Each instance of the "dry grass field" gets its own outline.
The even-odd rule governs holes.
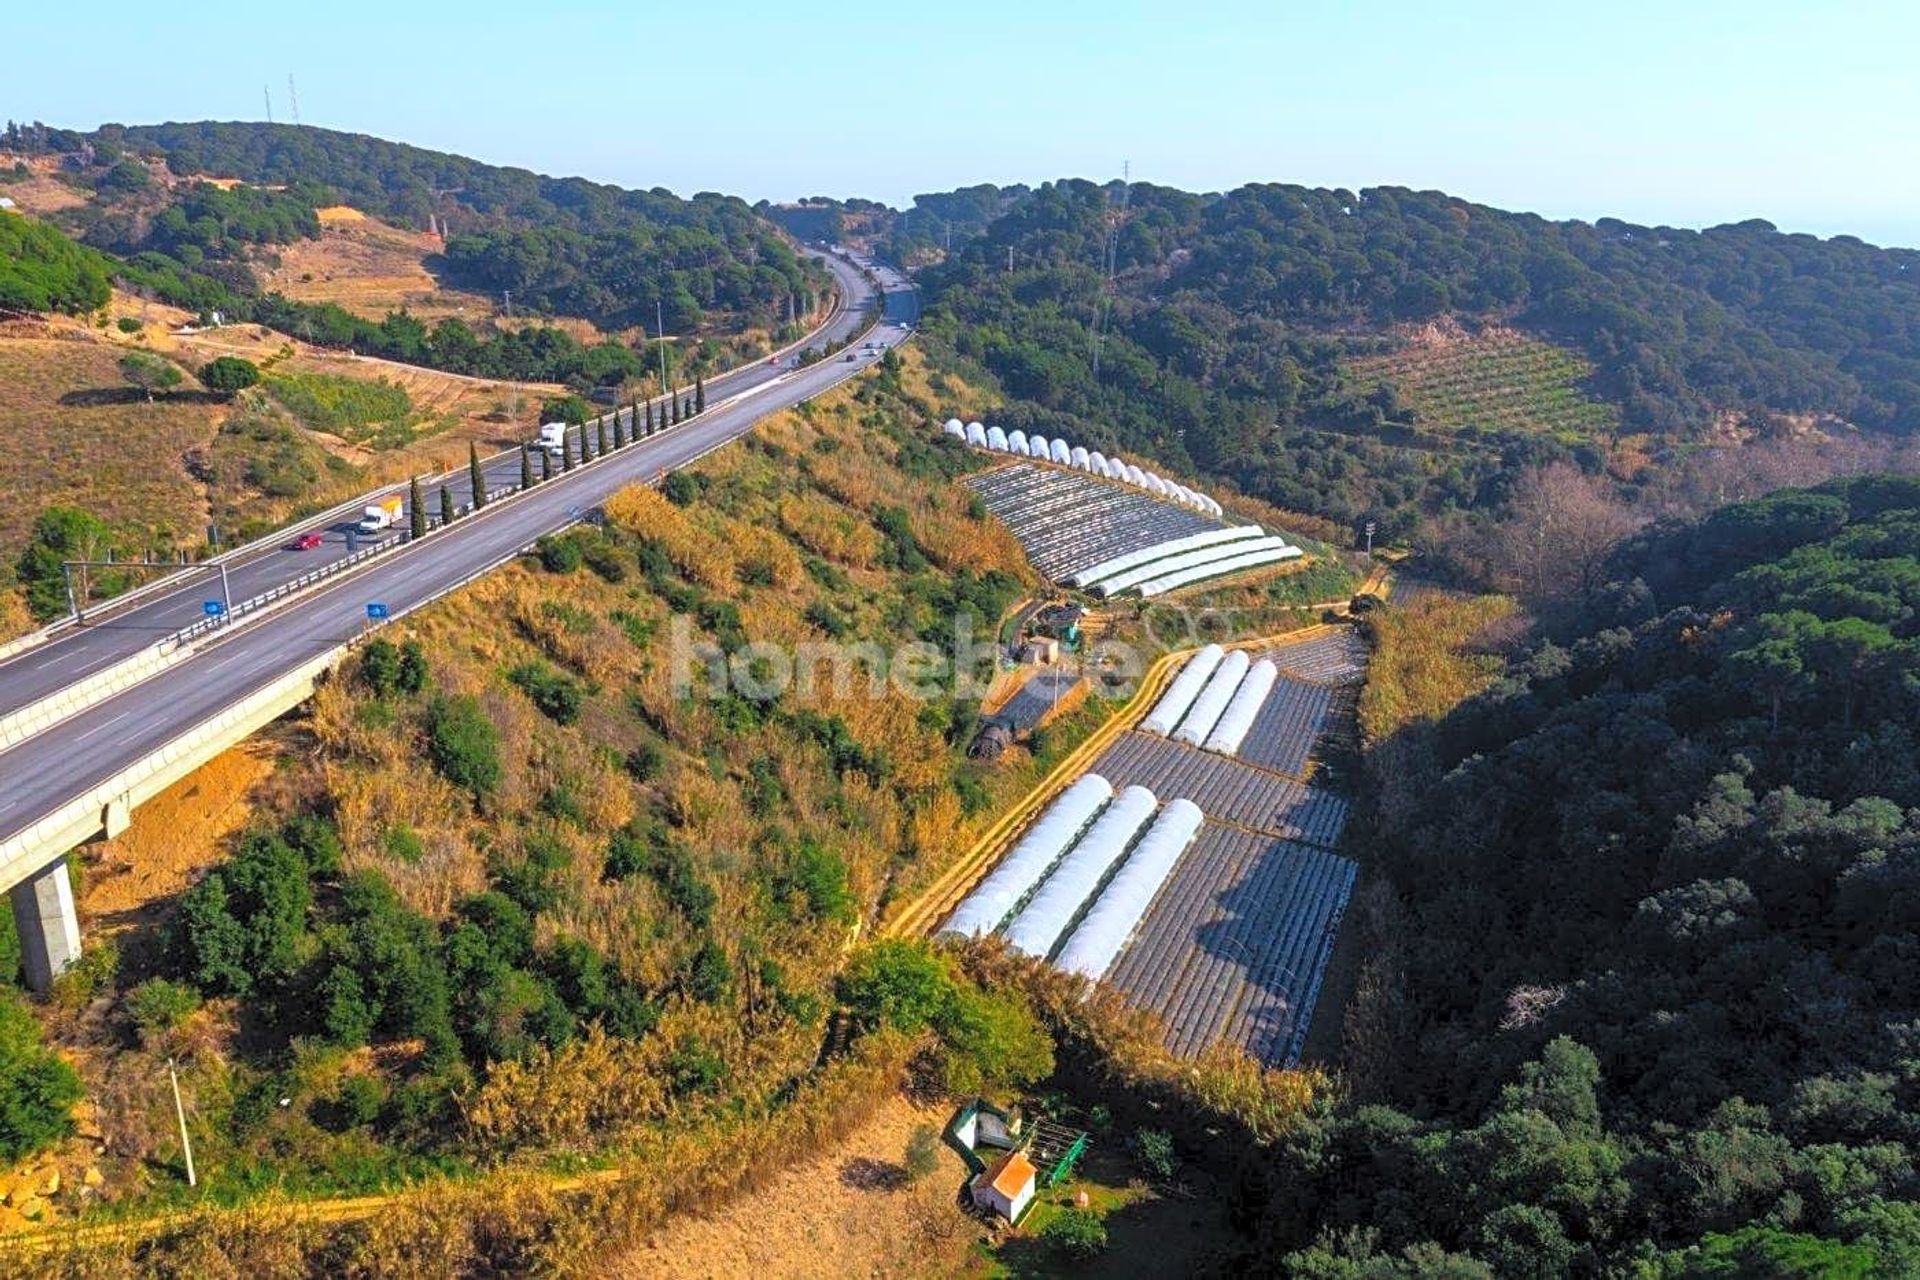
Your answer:
[[[116,367],[122,352],[114,346],[81,340],[0,337],[0,481],[9,497],[0,507],[0,557],[10,561],[24,542],[38,513],[50,505],[69,505],[91,510],[116,527],[149,529],[158,541],[196,542],[207,518],[206,495],[187,473],[184,461],[189,451],[212,442],[225,407],[197,398],[165,398],[148,405],[130,390]]]
[[[333,303],[359,316],[375,320],[403,307],[429,324],[451,315],[480,326],[492,316],[494,301],[480,295],[444,288],[427,267],[441,248],[440,238],[429,233],[398,228],[345,205],[321,210],[322,236],[276,247],[279,266],[257,268],[263,288],[302,302]]]

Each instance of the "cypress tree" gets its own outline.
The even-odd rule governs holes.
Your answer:
[[[680,419],[677,389],[668,392],[668,411],[671,424],[677,424]]]
[[[520,459],[520,486],[523,490],[531,487],[534,483],[532,469],[531,455],[529,449],[523,444]]]
[[[616,410],[613,425],[613,443],[616,450],[624,448],[629,442],[629,436],[623,424],[623,419],[620,412]],[[633,420],[637,423],[637,413]]]
[[[609,451],[607,427],[607,419],[603,417],[597,422],[597,442],[596,447],[598,455],[604,457]]]
[[[645,434],[650,437],[655,431],[654,408],[653,402],[650,398],[646,403],[645,410]]]
[[[444,485],[439,488],[439,504],[441,521],[443,526],[451,524],[455,518],[454,504],[449,491]]]
[[[693,416],[693,403],[691,397],[683,397],[682,402],[682,420],[689,419]]]
[[[580,459],[583,464],[592,460],[591,440],[586,424],[582,423],[580,430]]]
[[[428,530],[426,510],[419,478],[415,476],[410,479],[409,499],[410,535],[415,539],[424,537]]]
[[[696,379],[694,406],[695,414],[705,413],[706,405],[703,377],[697,374]]]
[[[476,512],[486,504],[486,484],[483,471],[477,453],[477,444],[470,442],[469,474],[472,491],[472,507]]]
[[[570,435],[563,433],[562,438],[562,468],[563,472],[572,470],[574,466],[574,457]]]
[[[551,457],[550,453],[543,448],[539,454],[540,461],[539,474],[539,480],[543,482],[550,479],[552,474]]]

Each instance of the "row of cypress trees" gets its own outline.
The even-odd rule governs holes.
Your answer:
[[[691,395],[669,394],[656,422],[653,402],[635,400],[626,410],[628,416],[624,421],[619,409],[596,420],[591,437],[581,423],[580,462],[585,463],[706,411],[704,379],[697,374]],[[552,477],[551,457],[543,450],[539,451],[539,476],[534,477],[534,450],[524,445],[520,452],[520,486],[523,490]],[[489,496],[476,444],[469,442],[469,479],[473,511],[485,506]],[[416,475],[410,482],[410,535],[415,538],[425,536],[428,526],[420,478]],[[439,490],[440,524],[450,524],[455,517],[452,497],[444,485]],[[563,435],[562,471],[571,471],[576,463],[571,441]]]

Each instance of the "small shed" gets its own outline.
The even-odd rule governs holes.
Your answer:
[[[1010,1222],[1017,1222],[1036,1194],[1037,1171],[1024,1152],[1016,1150],[1007,1152],[994,1161],[973,1181],[972,1193],[976,1205],[999,1214]]]

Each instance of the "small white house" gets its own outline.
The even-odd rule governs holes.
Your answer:
[[[974,1180],[972,1192],[975,1204],[999,1214],[1009,1222],[1017,1222],[1032,1200],[1036,1191],[1037,1171],[1024,1152],[1015,1150],[1007,1152],[992,1163]]]

